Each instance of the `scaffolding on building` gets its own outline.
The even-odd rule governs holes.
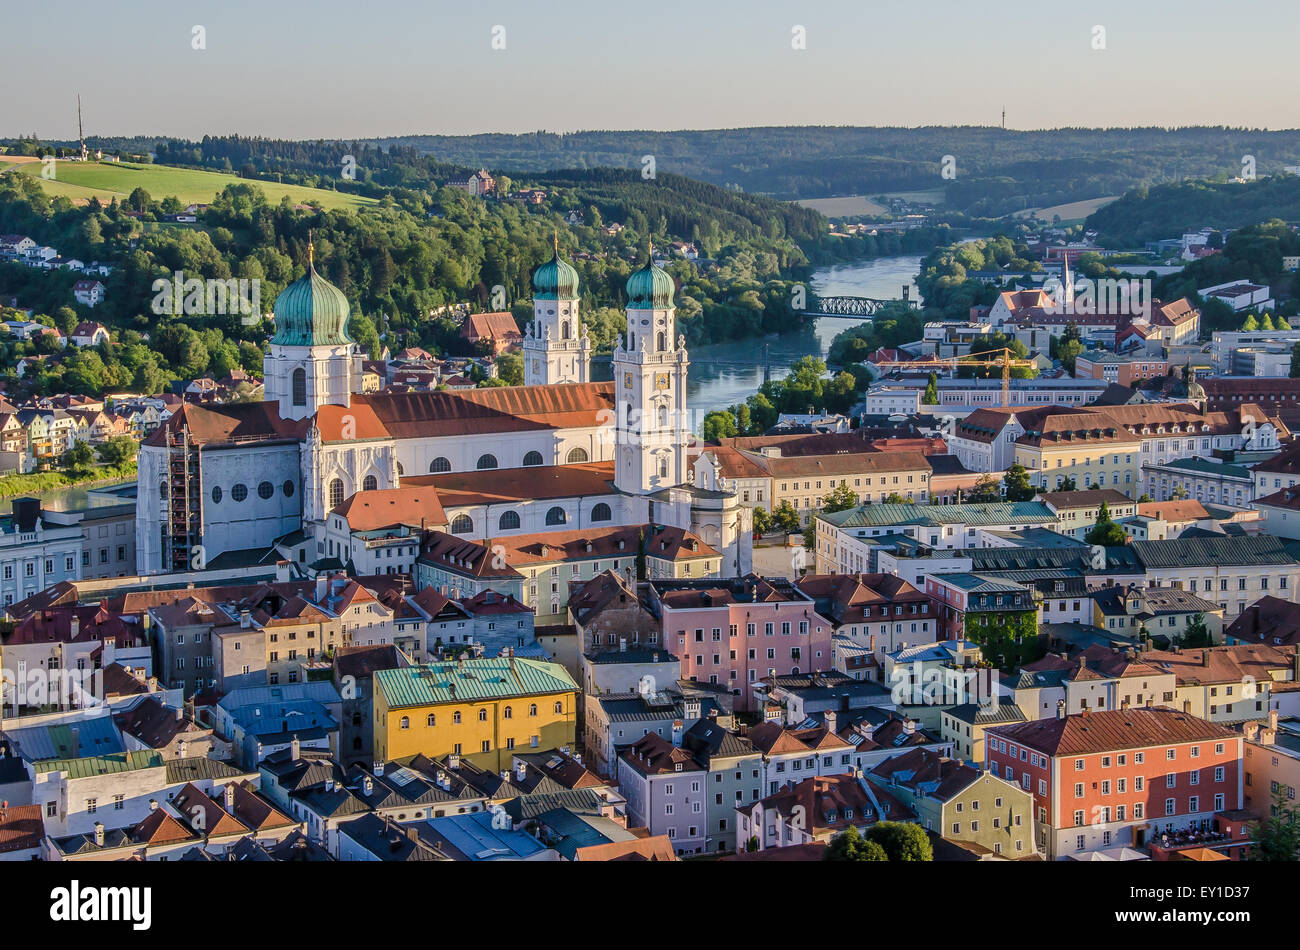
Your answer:
[[[163,543],[166,562],[170,570],[181,572],[204,567],[194,562],[196,553],[201,554],[202,528],[202,490],[199,446],[192,441],[187,427],[183,426],[168,433],[167,442],[168,487],[167,496],[168,509],[163,529]]]

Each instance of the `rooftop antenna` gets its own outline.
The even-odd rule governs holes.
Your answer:
[[[77,97],[78,109],[79,143],[80,145],[80,155],[83,162],[88,160],[88,154],[84,139],[84,134],[82,120],[81,100],[79,93]]]

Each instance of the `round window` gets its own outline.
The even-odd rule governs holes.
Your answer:
[[[233,500],[237,502],[243,502],[247,497],[248,492],[246,486],[242,483],[235,483],[231,489],[231,495]]]
[[[262,481],[258,487],[258,493],[260,498],[264,499],[270,499],[274,492],[273,484],[268,481]]]
[[[221,502],[223,493],[220,486],[217,486],[212,489],[211,496],[214,504]]]
[[[282,488],[285,497],[292,497],[295,489],[294,483],[290,480],[286,480],[283,485]]]

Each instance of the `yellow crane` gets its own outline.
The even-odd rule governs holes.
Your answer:
[[[1010,372],[1012,367],[1032,367],[1036,365],[1033,361],[1013,358],[1008,347],[971,353],[964,356],[936,357],[913,361],[884,361],[872,364],[881,369],[906,369],[910,371],[936,371],[941,369],[955,372],[959,366],[983,367],[987,368],[1000,367],[1002,371],[1002,408],[1009,408]],[[996,357],[984,360],[975,359],[982,356]]]

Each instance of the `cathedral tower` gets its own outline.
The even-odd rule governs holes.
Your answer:
[[[533,276],[534,298],[534,319],[523,342],[524,380],[526,385],[565,383],[585,383],[590,381],[590,356],[591,346],[586,329],[579,320],[578,276],[573,267],[559,257],[557,234],[553,259],[537,268]]]
[[[265,400],[277,403],[281,418],[296,420],[312,416],[322,404],[349,406],[355,370],[356,345],[346,332],[350,308],[345,294],[314,271],[314,250],[309,242],[309,272],[291,284],[277,297],[274,307],[276,331],[264,362]]]
[[[645,266],[631,274],[627,283],[627,333],[613,351],[613,370],[617,411],[615,485],[619,490],[632,494],[645,494],[686,483],[689,479],[685,455],[690,432],[686,420],[686,386],[689,361],[683,337],[676,336],[673,299],[675,286],[672,278],[648,259]]]

